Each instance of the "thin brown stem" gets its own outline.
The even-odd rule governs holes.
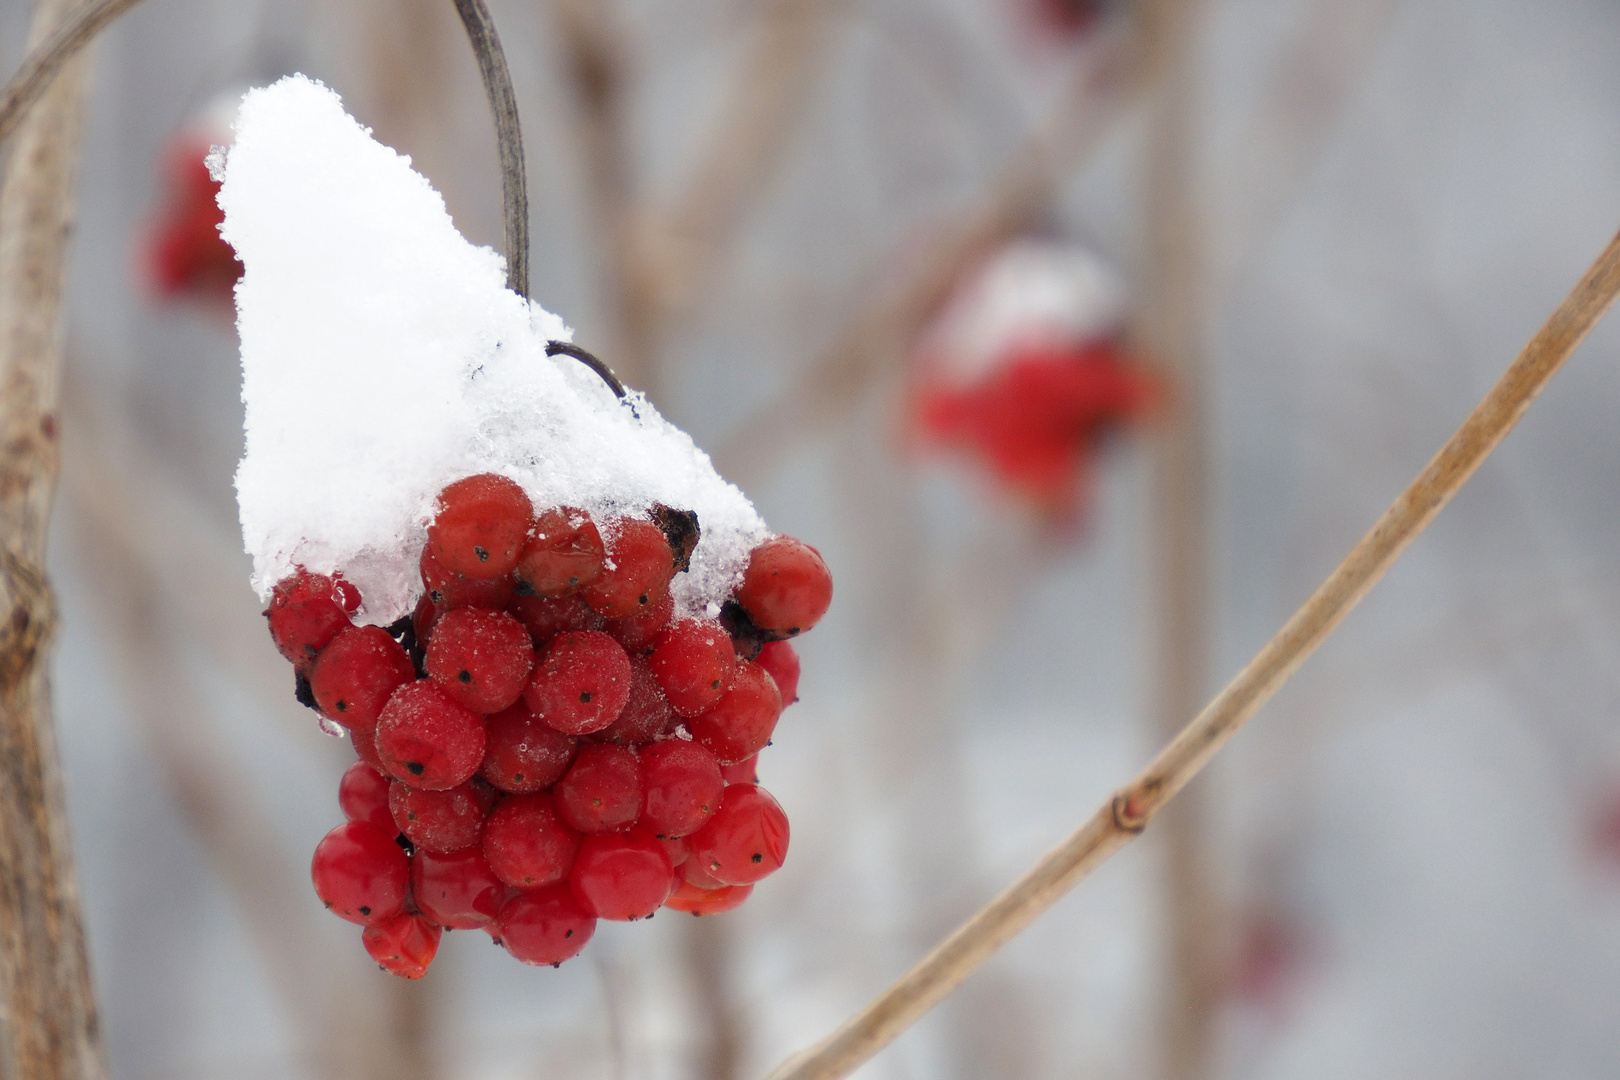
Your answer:
[[[502,178],[504,243],[508,264],[508,288],[525,298],[529,297],[529,218],[526,167],[515,95],[504,53],[492,20],[483,0],[454,0],[457,11],[466,29],[494,117]]]
[[[1620,294],[1620,235],[1616,237],[1462,425],[1331,574],[1258,654],[1134,780],[1114,794],[1083,826],[948,937],[933,952],[820,1045],[787,1061],[768,1080],[830,1080],[847,1075],[898,1036],[1106,859],[1142,833],[1162,807],[1180,791],[1322,643],[1450,500],[1519,420],[1530,404]]]
[[[140,0],[87,0],[57,24],[47,37],[33,44],[17,71],[0,92],[0,143],[8,138],[32,105],[37,102],[50,86],[53,77],[106,26],[135,5]]]
[[[51,710],[46,660],[55,622],[54,604],[44,569],[46,538],[59,468],[56,410],[62,339],[62,298],[76,187],[89,57],[81,56],[55,64],[40,80],[31,109],[23,116],[0,190],[0,457],[0,1075],[25,1080],[90,1080],[106,1075],[77,895]],[[57,40],[69,0],[37,0],[30,44]]]

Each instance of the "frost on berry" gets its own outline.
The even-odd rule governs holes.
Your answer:
[[[312,880],[317,894],[324,904],[341,918],[364,925],[387,919],[403,911],[407,893],[409,869],[407,857],[394,841],[393,835],[368,822],[350,821],[330,831],[316,848],[311,865]]]
[[[343,629],[350,626],[349,615],[344,606],[346,597],[330,576],[309,573],[301,569],[291,577],[278,584],[274,589],[265,615],[278,650],[301,672],[309,672],[319,654]]]
[[[528,595],[552,598],[568,595],[595,582],[602,574],[605,550],[601,536],[589,514],[574,508],[562,507],[542,511],[537,518],[516,565],[516,579]]]
[[[454,929],[482,929],[492,926],[506,897],[507,887],[489,868],[481,847],[474,846],[458,851],[443,854],[420,850],[411,859],[411,889],[413,900],[422,913],[443,927]]]
[[[620,831],[630,828],[641,814],[644,800],[641,770],[635,753],[628,749],[610,744],[588,744],[580,749],[569,771],[552,789],[558,812],[569,825],[583,833],[592,834]]]
[[[534,716],[522,701],[488,718],[486,752],[480,774],[489,783],[501,791],[516,794],[536,792],[550,787],[566,773],[573,760],[577,742],[576,738],[562,733]]]
[[[375,733],[377,754],[388,774],[409,785],[430,790],[444,790],[458,786],[473,776],[482,762],[485,746],[484,718],[451,700],[429,680],[419,680],[398,689],[383,708]]]
[[[670,623],[674,609],[673,597],[665,591],[645,609],[635,614],[622,618],[605,620],[601,628],[621,644],[629,655],[635,657],[650,652],[658,638]]]
[[[644,749],[640,756],[645,802],[640,822],[657,834],[675,837],[684,837],[700,829],[719,807],[726,785],[714,756],[697,743],[667,739]]]
[[[788,820],[777,801],[760,786],[749,784],[735,784],[726,788],[720,808],[705,826],[688,839],[689,864],[704,871],[719,883],[737,885],[754,883],[779,869],[785,859],[789,840]]]
[[[482,842],[484,856],[491,870],[505,883],[516,888],[536,888],[565,880],[573,863],[580,844],[580,837],[559,815],[549,794],[536,794],[508,796],[491,814],[485,825]]]
[[[403,648],[384,630],[376,626],[349,627],[340,631],[319,655],[310,674],[311,692],[322,714],[348,728],[370,729],[375,727],[381,710],[396,689],[415,678],[414,666]]]
[[[542,649],[561,633],[570,631],[599,630],[604,629],[604,620],[580,599],[574,597],[548,598],[518,595],[514,599],[507,610],[527,628],[536,649]]]
[[[428,549],[445,569],[468,578],[497,578],[512,572],[522,551],[533,519],[533,506],[519,483],[495,473],[480,473],[451,483],[437,497],[434,517],[427,530]]]
[[[648,664],[674,711],[685,718],[695,716],[716,705],[732,686],[738,667],[736,654],[729,635],[717,622],[691,619],[677,623],[662,634],[648,659]]]
[[[749,896],[753,889],[752,885],[723,885],[710,889],[703,889],[683,880],[675,891],[664,903],[668,908],[698,916],[723,913],[739,907]]]
[[[368,926],[362,931],[362,942],[368,953],[387,972],[408,979],[418,979],[424,975],[436,954],[442,933],[441,927],[420,915],[406,913]]]
[[[437,853],[447,853],[470,847],[478,842],[489,806],[483,794],[468,784],[441,791],[422,790],[395,780],[389,789],[388,804],[393,824],[420,850]]]
[[[724,765],[736,763],[757,754],[770,740],[782,710],[781,696],[769,673],[757,663],[743,662],[731,690],[710,710],[688,721],[688,726],[695,740],[706,748]]]
[[[624,708],[630,692],[631,664],[621,645],[600,631],[575,631],[558,634],[541,654],[531,681],[522,694],[534,715],[561,732],[578,735],[598,731],[614,723]]]
[[[527,964],[556,966],[578,954],[594,934],[597,919],[581,905],[567,886],[560,885],[521,893],[508,901],[500,911],[496,932],[499,941],[513,957]]]
[[[444,694],[470,710],[487,714],[503,710],[517,701],[529,679],[535,657],[529,634],[519,621],[504,612],[468,607],[447,612],[435,624],[426,650],[425,665],[429,677]]]
[[[516,582],[509,574],[490,577],[468,577],[450,570],[435,556],[431,547],[425,547],[419,560],[420,574],[425,592],[424,599],[441,612],[462,607],[477,607],[498,610],[506,607],[516,593]]]
[[[738,601],[754,625],[771,635],[791,637],[812,628],[827,611],[832,599],[832,580],[824,561],[815,549],[792,537],[778,536],[759,546],[752,554],[737,593]]]
[[[650,917],[674,891],[676,878],[668,857],[658,840],[644,831],[627,834],[587,836],[582,843],[569,880],[570,887],[582,908],[599,918],[624,921]]]
[[[677,718],[652,672],[644,660],[637,658],[631,661],[630,691],[625,705],[618,718],[612,724],[590,736],[595,740],[630,747],[640,746],[667,732],[677,722]]]
[[[338,796],[339,806],[349,821],[366,821],[386,831],[396,828],[389,807],[389,789],[391,781],[375,767],[363,761],[355,761],[345,772],[340,781]]]
[[[663,531],[652,522],[629,519],[620,522],[610,541],[608,556],[602,573],[594,583],[582,589],[581,594],[594,611],[610,619],[626,618],[648,610],[661,601],[675,573],[675,556]]]

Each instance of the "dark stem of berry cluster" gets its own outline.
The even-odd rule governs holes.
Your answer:
[[[593,354],[574,344],[555,340],[547,343],[546,352],[548,356],[566,355],[580,361],[601,377],[618,398],[625,398],[626,392],[625,388],[614,372],[602,361]]]

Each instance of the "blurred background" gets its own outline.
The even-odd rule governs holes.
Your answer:
[[[229,253],[216,250],[202,151],[226,139],[233,98],[294,70],[322,79],[437,186],[467,237],[499,245],[499,190],[492,122],[450,0],[150,0],[98,42],[70,276],[62,483],[51,558],[63,619],[55,656],[55,699],[94,974],[115,1078],[746,1079],[826,1033],[1087,816],[1268,637],[1438,447],[1620,225],[1620,6],[1591,0],[489,0],[518,88],[532,194],[534,296],[698,439],[776,527],[819,546],[838,581],[834,609],[802,646],[804,681],[759,769],[794,823],[789,862],[735,914],[603,926],[586,954],[558,970],[522,968],[477,932],[448,934],[430,976],[410,985],[375,970],[351,925],[325,915],[307,883],[308,853],[340,817],[335,782],[353,755],[297,703],[248,585],[231,484],[242,441]],[[1168,815],[858,1075],[875,1078],[1611,1077],[1620,1073],[1620,423],[1620,323],[1603,324],[1499,452],[1353,617]],[[0,56],[9,72],[23,56],[29,5],[0,0]]]

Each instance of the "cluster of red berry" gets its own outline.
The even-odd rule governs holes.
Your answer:
[[[205,160],[211,149],[208,137],[184,133],[176,137],[164,151],[163,176],[164,207],[147,228],[143,251],[148,279],[158,295],[165,299],[185,297],[211,304],[231,305],[234,286],[244,270],[233,249],[219,234],[224,214],[217,201],[221,184],[211,176]]]
[[[441,492],[420,563],[426,593],[414,614],[387,628],[352,624],[361,597],[350,582],[301,571],[276,586],[267,614],[274,643],[297,669],[299,699],[347,729],[360,759],[343,776],[338,799],[348,820],[320,841],[311,867],[316,892],[330,910],[364,927],[363,945],[386,970],[412,979],[426,973],[443,928],[482,928],[525,963],[555,965],[579,953],[599,919],[646,919],[662,906],[698,915],[730,911],[785,859],[789,824],[779,804],[756,782],[755,765],[785,705],[795,701],[800,661],[787,639],[814,625],[830,605],[832,581],[817,551],[790,537],[775,537],[754,548],[738,588],[716,619],[675,618],[670,581],[686,567],[699,536],[696,515],[657,507],[651,520],[623,519],[597,526],[583,511],[560,507],[535,513],[520,486],[502,476],[483,474],[456,481]]]

